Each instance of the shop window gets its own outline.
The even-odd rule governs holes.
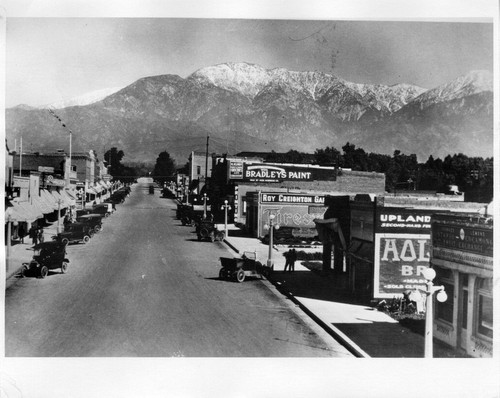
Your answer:
[[[477,288],[478,311],[477,324],[477,333],[480,335],[485,336],[489,338],[493,338],[493,309],[492,286],[492,278],[488,278],[486,279],[478,279]]]
[[[435,301],[435,309],[436,319],[438,319],[449,323],[453,323],[454,298],[454,289],[453,276],[452,271],[435,267],[436,274],[436,278],[434,282],[435,285],[442,285],[447,293],[448,299],[444,302]]]

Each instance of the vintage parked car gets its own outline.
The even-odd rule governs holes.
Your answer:
[[[70,243],[78,242],[89,243],[90,239],[94,234],[93,230],[88,224],[84,223],[80,223],[70,223],[65,225],[65,230],[54,237],[55,240],[60,242],[66,245]]]
[[[216,224],[209,220],[200,220],[196,225],[196,231],[199,242],[204,239],[208,239],[212,241],[212,242],[217,241],[222,241],[225,236],[225,232],[218,230]]]
[[[182,225],[192,225],[194,218],[194,213],[192,205],[188,204],[178,204],[177,206],[176,217],[181,220]]]
[[[49,270],[60,268],[61,273],[66,273],[69,261],[66,257],[66,245],[59,241],[52,241],[38,244],[35,248],[35,252],[32,260],[28,263],[24,263],[21,272],[22,276],[28,276],[33,274],[42,278],[45,278],[48,274]]]
[[[112,214],[114,210],[113,205],[112,203],[99,203],[101,204],[94,205],[92,209],[92,213],[95,214],[99,214],[105,217],[107,217],[111,214]]]
[[[263,264],[257,260],[256,252],[245,251],[241,257],[232,258],[224,257],[220,257],[221,264],[222,268],[220,269],[219,276],[220,279],[234,279],[241,284],[247,276],[258,277],[268,277],[272,271],[272,268]]]
[[[103,216],[104,215],[91,213],[77,218],[77,222],[88,225],[93,232],[96,233],[101,231],[102,229],[102,220]]]

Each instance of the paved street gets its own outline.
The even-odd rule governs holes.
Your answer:
[[[292,303],[276,293],[267,282],[257,279],[248,279],[243,284],[218,279],[219,256],[233,256],[222,243],[198,242],[193,228],[183,226],[175,217],[175,205],[172,200],[160,198],[158,189],[154,196],[148,194],[146,185],[137,184],[124,204],[118,206],[117,212],[105,221],[103,230],[88,243],[68,246],[68,256],[71,261],[67,275],[55,270],[45,279],[29,278],[16,279],[8,285],[6,292],[6,356],[113,356],[262,357],[315,357],[350,356],[347,351],[302,314]]]

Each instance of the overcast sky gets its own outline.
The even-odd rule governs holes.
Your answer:
[[[100,89],[127,86],[142,77],[163,74],[176,74],[184,78],[200,68],[226,62],[246,62],[258,64],[266,68],[283,67],[292,70],[314,70],[335,74],[352,82],[385,84],[408,83],[429,88],[445,83],[471,70],[480,69],[493,70],[493,27],[491,23],[437,22],[317,21],[250,19],[137,18],[12,18],[6,20],[6,107],[22,104],[37,106],[71,98]]]

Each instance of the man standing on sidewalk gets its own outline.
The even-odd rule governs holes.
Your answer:
[[[296,252],[293,248],[284,254],[284,255],[286,259],[284,270],[286,272],[288,267],[290,272],[294,271],[295,262],[297,258]]]
[[[33,226],[32,226],[29,231],[29,236],[32,240],[33,245],[36,246],[38,242],[38,229]]]
[[[297,259],[297,254],[295,249],[293,247],[290,252],[290,270],[292,273],[295,269],[295,262]]]

